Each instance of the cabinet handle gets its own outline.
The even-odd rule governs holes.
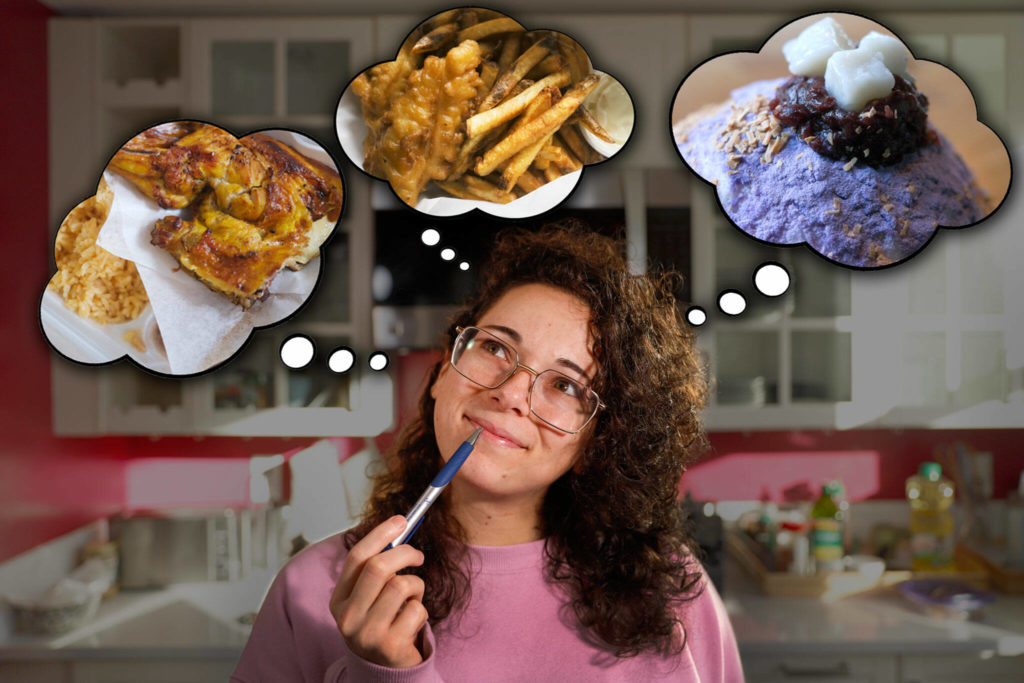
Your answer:
[[[800,665],[793,665],[785,662],[779,663],[779,669],[785,676],[800,677],[823,676],[846,677],[850,675],[849,667],[847,661],[839,661],[832,665],[824,664],[808,665],[804,666]]]

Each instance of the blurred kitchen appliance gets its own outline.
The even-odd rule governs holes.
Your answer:
[[[565,219],[573,219],[602,234],[645,244],[646,265],[676,269],[686,276],[676,293],[681,302],[689,299],[690,249],[687,175],[677,170],[634,171],[642,176],[642,183],[628,183],[624,172],[601,168],[587,169],[586,179],[561,207],[537,217],[510,222],[475,210],[460,216],[429,220],[405,207],[380,183],[373,194],[375,251],[372,284],[373,301],[372,318],[374,346],[382,349],[437,348],[448,319],[474,290],[478,271],[488,256],[496,234],[505,227],[534,230]],[[428,228],[438,232],[438,242],[428,245],[420,237]],[[442,260],[441,251],[447,248],[455,250],[452,260]],[[634,208],[627,220],[627,204]]]
[[[184,509],[142,512],[114,518],[111,522],[112,535],[120,547],[121,588],[151,588],[186,582],[229,581],[241,579],[255,568],[277,569],[284,556],[280,548],[282,527],[280,509],[271,505],[254,509]]]

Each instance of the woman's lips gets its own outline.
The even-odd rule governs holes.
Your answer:
[[[508,432],[485,420],[473,417],[466,418],[476,426],[483,429],[482,436],[490,441],[494,442],[502,446],[521,449],[526,448],[517,439]]]

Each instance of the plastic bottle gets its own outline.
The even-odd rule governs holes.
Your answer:
[[[942,476],[941,464],[931,462],[921,463],[918,473],[908,478],[906,484],[906,495],[911,508],[910,522],[912,570],[947,570],[953,568],[953,539],[954,523],[951,508],[954,498],[954,487],[952,482]]]
[[[840,489],[834,481],[823,485],[821,494],[811,509],[811,553],[818,572],[841,571],[844,552],[844,534],[842,514],[834,498]]]

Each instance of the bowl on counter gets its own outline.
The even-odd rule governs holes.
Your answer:
[[[47,605],[36,602],[20,601],[7,598],[6,602],[10,605],[14,620],[15,629],[21,633],[35,635],[54,635],[66,633],[91,620],[95,615],[101,600],[101,594],[95,593],[80,601],[54,605]]]
[[[995,597],[987,591],[981,590],[962,581],[942,578],[926,578],[905,581],[897,585],[901,594],[928,614],[938,618],[967,620],[976,612],[994,601]]]

